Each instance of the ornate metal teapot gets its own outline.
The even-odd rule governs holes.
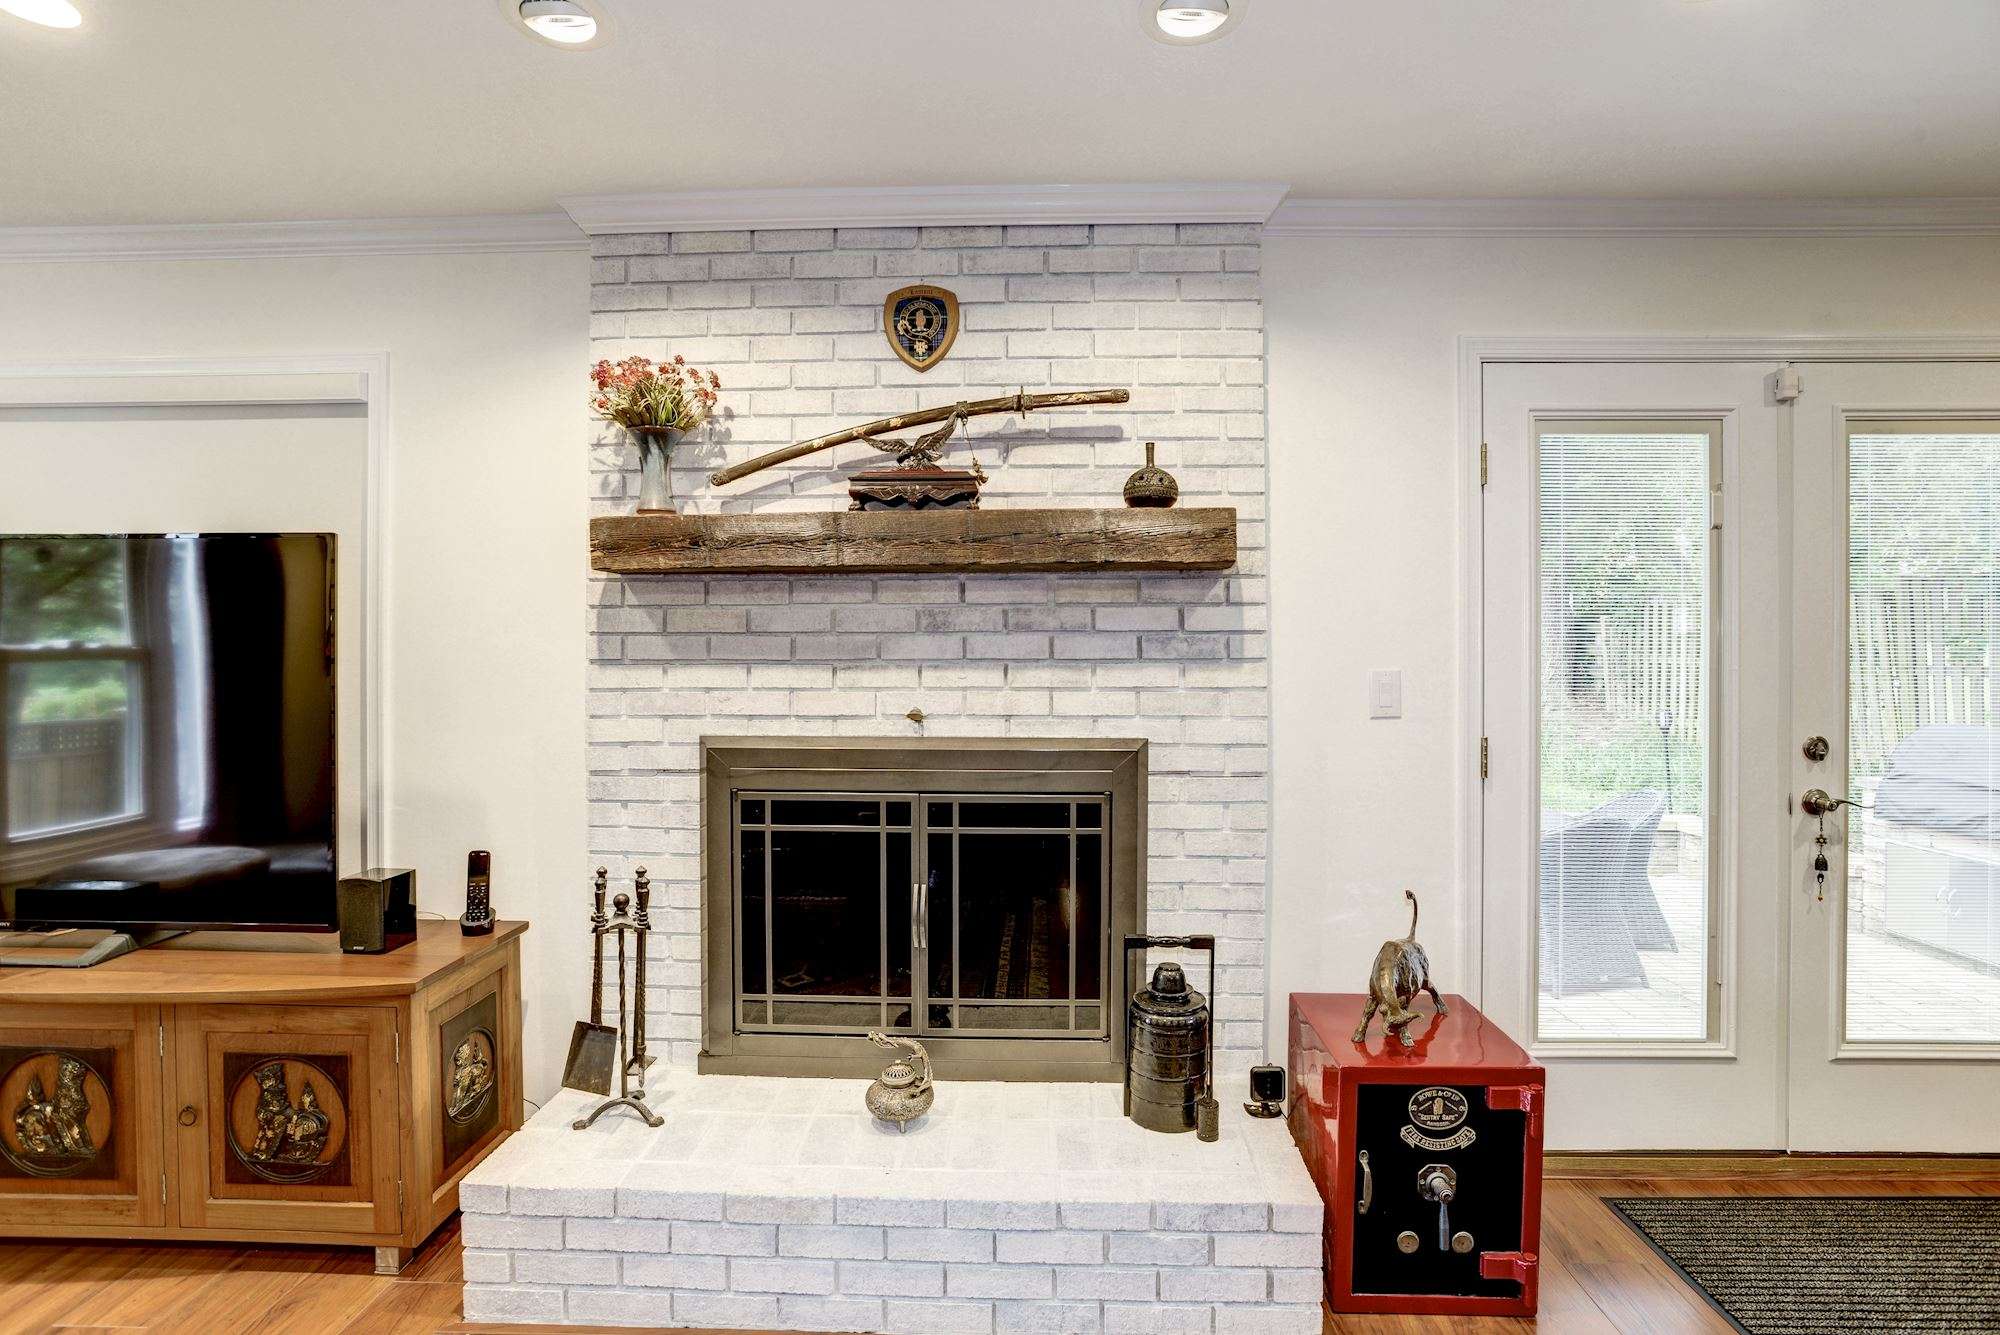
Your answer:
[[[872,1032],[867,1036],[871,1042],[886,1048],[907,1048],[913,1057],[897,1057],[866,1090],[865,1103],[870,1113],[879,1120],[895,1124],[900,1134],[906,1123],[922,1116],[932,1107],[935,1095],[928,1055],[923,1045],[914,1039]]]

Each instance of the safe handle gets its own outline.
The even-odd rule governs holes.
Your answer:
[[[198,1116],[196,1108],[192,1105],[184,1105],[179,1111],[177,1118],[178,1124],[183,1127],[190,1127],[194,1125]]]
[[[1361,1179],[1357,1213],[1367,1215],[1372,1204],[1373,1184],[1372,1167],[1368,1150],[1360,1150],[1358,1161]]]

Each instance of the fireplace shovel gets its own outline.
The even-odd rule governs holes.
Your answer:
[[[562,1086],[602,1096],[610,1095],[618,1050],[618,1029],[602,1023],[603,943],[608,921],[605,911],[607,872],[601,867],[596,874],[592,920],[593,962],[589,1020],[575,1022],[562,1080]]]

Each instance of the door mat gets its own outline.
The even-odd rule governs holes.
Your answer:
[[[1609,1205],[1738,1329],[1756,1335],[1887,1335],[1894,1332],[2000,1332],[2000,1197],[1703,1197],[1606,1199]]]

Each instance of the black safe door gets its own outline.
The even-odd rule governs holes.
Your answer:
[[[1355,1294],[1447,1295],[1481,1297],[1519,1297],[1519,1282],[1480,1278],[1479,1254],[1519,1250],[1525,1143],[1525,1113],[1487,1108],[1484,1087],[1362,1084],[1357,1091],[1357,1151],[1367,1156],[1366,1176],[1357,1163],[1352,1289]],[[1440,1247],[1439,1203],[1424,1196],[1422,1184],[1427,1168],[1447,1167],[1455,1178],[1453,1199],[1448,1204],[1448,1230]],[[1463,1232],[1471,1236],[1470,1251],[1451,1250],[1451,1236]],[[1406,1253],[1397,1241],[1403,1233],[1415,1234],[1416,1249]],[[1357,1209],[1364,1196],[1369,1207],[1364,1214]]]

